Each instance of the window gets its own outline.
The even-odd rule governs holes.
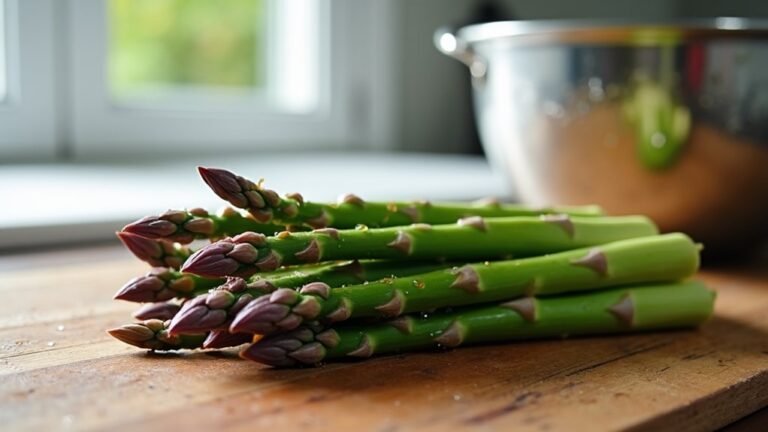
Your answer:
[[[54,52],[53,47],[53,2],[44,1],[0,0],[2,15],[0,27],[0,126],[0,163],[15,159],[51,159],[56,155],[55,120],[54,112],[56,102],[53,81]]]
[[[0,103],[5,102],[7,93],[6,62],[5,35],[5,1],[0,0]]]
[[[235,0],[227,2],[227,7],[205,0],[110,0],[108,6],[108,83],[110,96],[114,103],[128,105],[141,104],[145,106],[159,108],[169,103],[177,108],[193,105],[205,107],[218,97],[238,96],[255,104],[266,88],[266,33],[265,24],[266,1],[254,0]]]
[[[220,153],[269,149],[378,147],[391,142],[394,69],[389,41],[394,16],[391,3],[372,0],[232,0],[223,3],[201,0],[0,0],[4,17],[3,35],[6,78],[0,96],[0,157],[52,157],[62,153],[79,158],[101,158],[119,155],[174,155],[185,152]]]

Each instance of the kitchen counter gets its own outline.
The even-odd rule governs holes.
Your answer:
[[[116,245],[0,257],[0,422],[3,430],[230,430],[380,431],[468,429],[491,430],[588,430],[629,428],[682,431],[718,428],[768,405],[768,265],[703,271],[701,277],[718,291],[715,317],[698,331],[663,332],[613,337],[596,337],[463,348],[439,354],[422,353],[382,357],[362,362],[337,363],[314,369],[272,370],[238,358],[235,351],[207,353],[153,354],[122,344],[106,335],[104,329],[130,321],[131,304],[112,301],[111,296],[124,281],[147,270]]]

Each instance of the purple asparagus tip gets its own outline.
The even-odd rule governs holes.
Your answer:
[[[129,224],[124,227],[122,231],[152,239],[163,238],[173,235],[178,229],[177,225],[170,221],[161,219],[159,216],[147,216]]]
[[[227,254],[233,250],[236,245],[231,242],[226,240],[222,240],[204,247],[190,256],[182,266],[181,271],[209,277],[216,277],[232,275],[239,269],[240,265],[235,259],[229,257]]]
[[[199,333],[215,329],[227,323],[227,314],[226,310],[220,309],[213,309],[207,304],[208,294],[202,294],[185,303],[177,314],[173,318],[168,328],[169,333],[173,335],[189,333]]]
[[[155,338],[155,330],[143,323],[137,323],[135,324],[129,324],[119,327],[107,330],[107,333],[124,343],[143,348],[147,345],[145,344]],[[161,321],[159,325],[163,325]]]
[[[158,260],[163,254],[162,248],[157,241],[128,232],[117,232],[116,234],[123,244],[139,259],[143,261],[152,262]]]
[[[141,276],[134,278],[129,281],[115,294],[114,299],[135,302],[154,302],[166,300],[174,297],[174,293],[166,288],[166,284],[162,279],[150,274],[151,275]]]
[[[245,208],[248,206],[248,200],[243,193],[245,191],[238,180],[238,176],[231,172],[223,169],[209,168],[199,166],[198,171],[203,180],[213,191],[217,195],[221,198],[229,202],[236,207]]]
[[[180,310],[180,306],[176,304],[167,302],[160,302],[158,303],[151,303],[144,305],[139,309],[133,313],[133,317],[139,320],[145,320],[156,319],[164,321],[172,319]]]
[[[243,358],[276,367],[288,367],[300,365],[315,365],[321,362],[326,356],[326,348],[322,343],[315,341],[315,332],[308,327],[302,327],[292,331],[265,338],[258,341],[245,348],[239,355]]]
[[[289,330],[301,324],[301,318],[298,320],[291,320],[291,307],[288,305],[271,301],[272,295],[266,295],[255,299],[243,308],[235,317],[229,327],[230,332],[235,333],[270,334],[275,332],[281,328],[279,324],[284,322],[288,318],[290,322],[286,322],[285,330]]]
[[[210,349],[214,349],[232,347],[252,342],[253,338],[253,335],[241,333],[233,334],[225,330],[216,330],[211,331],[203,343],[203,348]]]

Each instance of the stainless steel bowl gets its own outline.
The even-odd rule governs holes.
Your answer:
[[[527,22],[499,22],[468,26],[455,33],[441,28],[434,37],[437,49],[469,65],[472,77],[476,115],[483,144],[491,163],[513,185],[522,201],[533,205],[598,203],[612,214],[644,213],[656,220],[664,231],[686,231],[711,248],[722,252],[757,243],[768,234],[768,22],[731,18],[653,25],[559,21]]]

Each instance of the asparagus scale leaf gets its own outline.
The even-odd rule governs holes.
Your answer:
[[[404,316],[385,323],[343,326],[328,328],[316,325],[306,325],[288,332],[260,339],[241,352],[242,357],[272,366],[287,367],[302,365],[314,365],[337,358],[366,358],[373,355],[445,347],[451,348],[469,344],[582,335],[620,333],[660,329],[684,328],[699,325],[712,314],[715,294],[698,281],[673,284],[628,287],[547,298],[525,298],[527,312],[521,312],[520,300],[516,301],[473,307],[449,313],[435,313],[425,317]]]
[[[296,193],[281,196],[276,192],[250,180],[223,169],[199,167],[199,173],[208,186],[220,197],[236,207],[247,210],[258,220],[266,223],[272,221],[288,225],[307,225],[315,228],[332,227],[340,229],[353,227],[362,224],[372,227],[381,227],[407,225],[413,223],[443,224],[452,223],[461,218],[470,216],[493,217],[530,216],[545,214],[563,213],[578,216],[602,216],[602,210],[595,206],[542,208],[534,209],[519,205],[502,205],[492,200],[472,204],[460,203],[398,202],[368,202],[352,194],[343,195],[336,204],[316,203],[304,200],[302,196]]]
[[[232,276],[246,277],[254,273],[273,270],[282,265],[309,263],[332,260],[358,259],[429,260],[468,260],[498,259],[511,256],[532,256],[601,244],[624,239],[654,235],[658,233],[656,226],[647,218],[640,216],[573,218],[567,215],[546,215],[537,217],[488,218],[474,217],[463,219],[452,225],[434,225],[418,224],[401,227],[341,230],[328,228],[296,233],[283,232],[271,238],[258,233],[245,233],[206,246],[195,253],[184,264],[183,271],[209,277]]]
[[[229,331],[267,334],[290,330],[307,321],[321,320],[334,322],[363,317],[388,317],[440,308],[498,301],[525,296],[539,296],[641,283],[676,281],[694,274],[699,267],[699,246],[684,234],[669,234],[620,241],[593,247],[522,259],[473,264],[408,277],[392,279],[361,285],[333,288],[323,283],[312,283],[298,290],[281,289],[253,301],[243,308],[232,321]],[[533,311],[522,309],[527,303],[521,301],[521,312],[529,313]]]

